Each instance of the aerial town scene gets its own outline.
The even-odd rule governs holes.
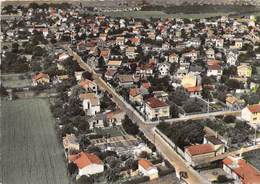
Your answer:
[[[28,1],[10,0],[1,2],[1,28],[0,39],[1,43],[0,130],[0,184],[260,184],[260,0],[88,0]]]

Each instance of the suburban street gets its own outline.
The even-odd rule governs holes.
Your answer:
[[[170,147],[161,137],[154,134],[153,129],[155,125],[147,124],[147,123],[139,113],[131,106],[123,100],[123,98],[116,93],[112,88],[108,86],[104,80],[96,74],[96,72],[91,69],[80,57],[67,46],[63,47],[76,59],[78,63],[82,68],[83,69],[92,73],[93,77],[100,89],[106,91],[111,95],[112,95],[113,99],[121,109],[125,111],[128,115],[130,119],[138,124],[140,129],[149,140],[154,143],[154,139],[155,140],[155,144],[157,149],[175,168],[177,175],[180,171],[187,172],[188,178],[185,179],[186,182],[190,184],[205,184],[209,183],[206,179],[201,176],[191,167]]]

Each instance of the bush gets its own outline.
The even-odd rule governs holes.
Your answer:
[[[140,132],[139,129],[138,125],[137,125],[134,123],[132,121],[126,114],[125,117],[122,123],[122,125],[124,129],[127,133],[132,135],[136,135]]]
[[[89,139],[96,139],[103,138],[103,135],[101,134],[90,134],[89,137]]]
[[[231,115],[227,115],[229,116],[225,116],[223,120],[224,122],[229,123],[234,123],[236,119],[236,117]]]
[[[159,171],[159,177],[165,176],[174,172],[174,169],[170,168],[172,169],[167,169]]]
[[[217,179],[218,182],[223,183],[230,181],[231,180],[224,175],[219,175]]]

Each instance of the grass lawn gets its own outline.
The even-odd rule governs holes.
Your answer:
[[[28,87],[32,85],[32,81],[31,78],[30,78],[24,74],[6,74],[1,76],[2,82],[4,87],[9,88],[19,88]]]
[[[98,134],[101,134],[105,136],[106,135],[110,135],[111,137],[122,136],[126,134],[123,132],[123,128],[120,126],[115,126],[115,127],[99,128],[95,128],[95,132]]]
[[[48,101],[41,99],[21,99],[23,100],[7,101],[2,101],[1,106],[1,146],[2,170],[0,171],[0,175],[2,179],[0,182],[7,184],[65,184],[69,183],[66,173],[66,166],[62,156],[63,151],[57,141],[54,129],[55,122],[51,114]]]

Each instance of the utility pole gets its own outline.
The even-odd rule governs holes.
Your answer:
[[[154,135],[154,142],[153,140],[154,143],[154,147],[155,145],[155,131],[153,135]]]
[[[207,99],[208,108],[207,109],[208,114],[209,112],[209,99]]]
[[[254,145],[256,145],[256,141],[257,137],[258,129],[259,128],[258,125],[256,125],[255,130],[254,141]]]

